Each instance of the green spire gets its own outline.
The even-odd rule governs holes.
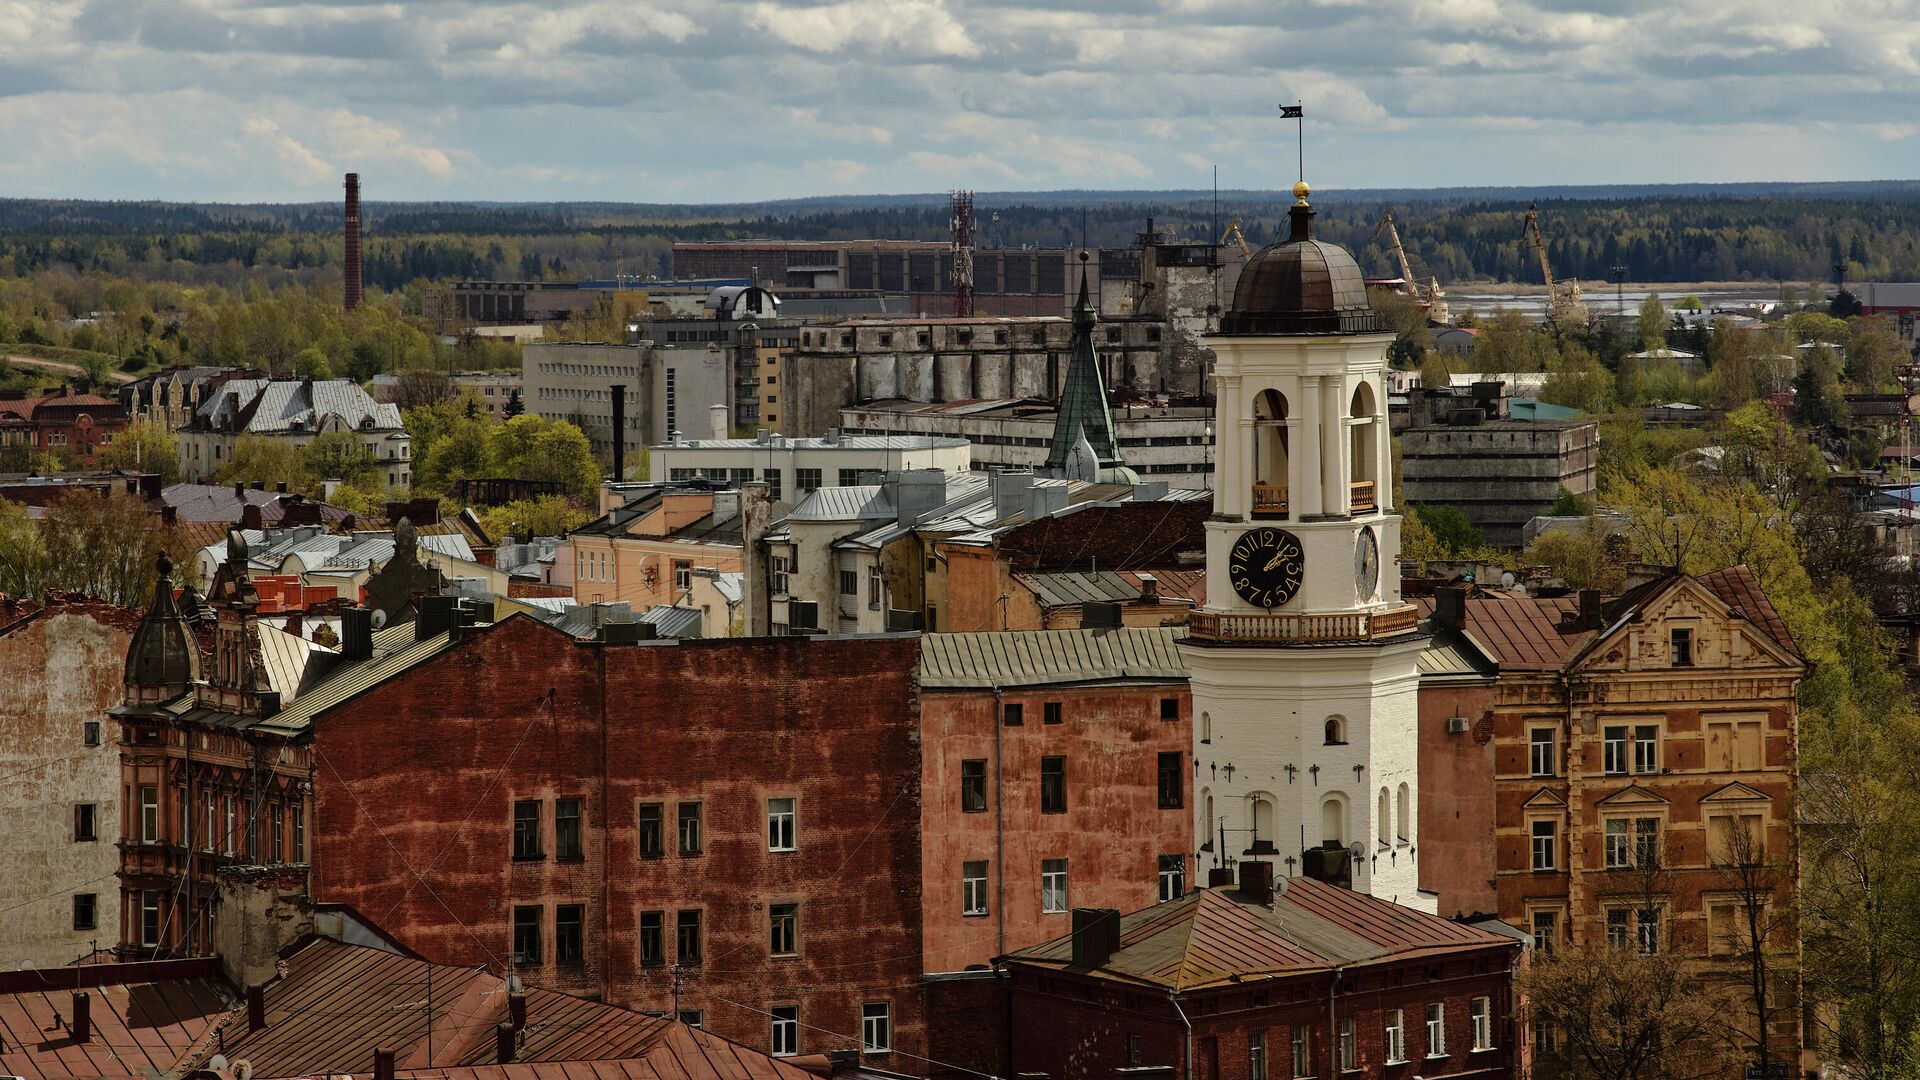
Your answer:
[[[1048,476],[1127,483],[1137,482],[1120,457],[1103,379],[1094,351],[1092,335],[1097,317],[1088,292],[1088,254],[1081,253],[1082,278],[1073,315],[1073,333],[1071,357],[1062,390],[1056,425],[1044,471]],[[1076,462],[1075,446],[1083,441],[1096,460],[1092,463]]]

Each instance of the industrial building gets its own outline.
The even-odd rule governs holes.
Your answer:
[[[1549,506],[1563,489],[1575,495],[1590,495],[1597,487],[1599,422],[1588,418],[1513,420],[1501,382],[1479,382],[1469,392],[1450,396],[1422,395],[1418,416],[1410,416],[1410,425],[1399,433],[1403,498],[1410,504],[1454,507],[1466,514],[1490,545],[1519,547],[1526,522]]]

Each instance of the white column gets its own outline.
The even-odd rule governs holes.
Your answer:
[[[1382,512],[1393,511],[1392,462],[1392,440],[1388,412],[1389,407],[1383,381],[1375,385],[1375,418],[1374,422],[1376,502]]]
[[[1305,376],[1297,380],[1296,393],[1287,422],[1289,430],[1290,514],[1293,518],[1318,513],[1323,502],[1322,463],[1325,442],[1321,437],[1320,411],[1323,403],[1317,385],[1318,377]]]
[[[1215,377],[1216,405],[1214,420],[1215,513],[1245,517],[1250,513],[1251,491],[1251,456],[1253,452],[1254,426],[1250,402],[1243,400],[1240,377]]]
[[[1345,427],[1341,420],[1343,412],[1340,403],[1341,379],[1337,376],[1321,376],[1318,380],[1320,422],[1319,431],[1323,489],[1321,512],[1328,515],[1344,515],[1348,509],[1348,493],[1345,464],[1346,448],[1341,445],[1345,435]]]

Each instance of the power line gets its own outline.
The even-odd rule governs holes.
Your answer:
[[[118,870],[83,882],[67,886],[0,909],[0,915],[49,899],[66,894],[85,886],[117,876]]]

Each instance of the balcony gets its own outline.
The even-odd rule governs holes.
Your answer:
[[[1192,639],[1228,643],[1298,644],[1373,641],[1414,631],[1418,625],[1418,613],[1410,604],[1385,611],[1332,614],[1255,614],[1192,612],[1188,619],[1189,635]]]
[[[1376,484],[1370,480],[1350,483],[1350,513],[1370,512],[1377,509]]]
[[[1252,488],[1251,515],[1256,518],[1284,518],[1288,516],[1289,510],[1288,488],[1284,485],[1261,484],[1255,483]]]

